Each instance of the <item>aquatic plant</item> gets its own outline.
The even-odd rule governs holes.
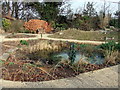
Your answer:
[[[75,44],[74,43],[70,43],[70,49],[68,53],[69,58],[71,62],[71,64],[73,64],[75,60],[76,56]]]

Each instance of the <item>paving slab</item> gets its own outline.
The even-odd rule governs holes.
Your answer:
[[[94,72],[86,73],[82,75],[82,74],[78,76],[77,77],[81,79],[82,77],[82,79],[86,77],[85,81],[86,80],[89,78],[91,78],[92,79],[91,82],[92,83],[94,84],[93,81],[94,80],[101,85],[101,86],[106,88],[107,86],[107,88],[110,87],[108,88],[118,87],[118,73],[117,73],[109,68],[104,68],[106,69],[102,69],[97,71],[97,70]],[[87,82],[89,82],[88,80]]]

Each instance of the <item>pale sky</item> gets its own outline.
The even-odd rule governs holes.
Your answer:
[[[104,0],[69,0],[71,4],[71,8],[73,9],[74,13],[78,7],[79,8],[83,9],[85,2],[87,5],[87,2],[94,2],[95,3],[95,7],[93,8],[96,8],[97,11],[101,11],[99,10],[104,9],[102,8],[104,4]],[[120,1],[120,0],[105,0],[106,2],[106,6],[110,5],[110,9],[109,9],[111,13],[113,13],[117,11],[118,9],[118,3],[116,3]]]

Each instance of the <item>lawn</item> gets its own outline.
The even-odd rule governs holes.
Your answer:
[[[112,40],[118,41],[118,32],[112,32],[114,31],[109,32],[106,34],[102,32],[96,31],[88,31],[74,30],[70,29],[72,30],[66,30],[58,32],[48,37],[57,38],[69,39],[84,40],[99,41],[105,41],[105,37],[109,38],[109,41],[111,37],[112,39],[114,36],[114,39]]]

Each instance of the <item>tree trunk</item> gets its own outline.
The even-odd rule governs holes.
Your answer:
[[[14,16],[15,6],[14,2],[12,2],[12,11],[11,16],[13,17]]]
[[[19,19],[18,12],[18,4],[19,3],[15,2],[15,18],[18,19]]]

